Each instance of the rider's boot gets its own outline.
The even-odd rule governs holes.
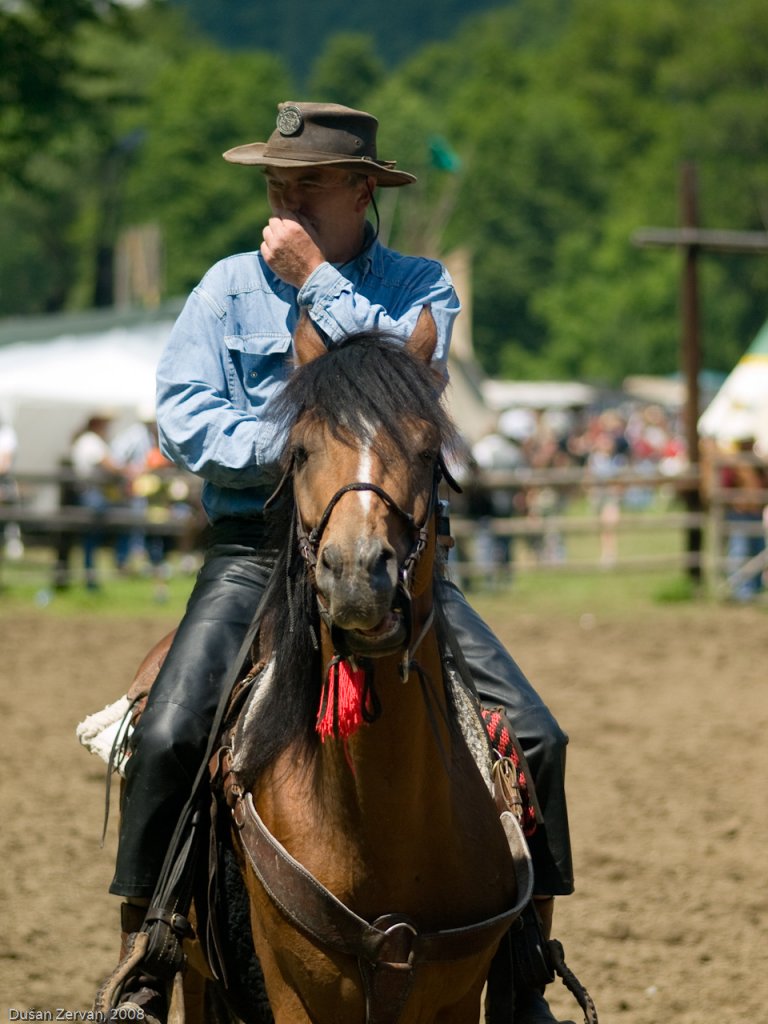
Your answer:
[[[544,995],[545,985],[535,986],[518,976],[516,971],[515,982],[515,999],[514,1024],[574,1024],[573,1020],[561,1021],[555,1017]],[[538,914],[541,936],[546,943],[551,937],[554,902],[554,897],[534,897],[533,905]]]
[[[127,980],[120,995],[119,1005],[121,1013],[133,1013],[136,1020],[141,1020],[146,1024],[165,1024],[168,1014],[167,986],[163,981],[147,973],[140,972]],[[148,901],[141,902],[124,902],[121,906],[121,937],[120,958],[122,962],[130,953],[137,935],[142,927],[147,909]]]
[[[547,944],[551,930],[553,898],[533,898],[502,940],[492,962],[487,981],[484,1024],[574,1024],[570,1021],[558,1022],[544,997],[544,988],[555,976]]]

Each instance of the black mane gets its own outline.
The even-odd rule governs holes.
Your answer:
[[[405,421],[413,416],[432,422],[437,428],[444,445],[451,445],[454,434],[453,424],[438,400],[443,380],[433,368],[408,353],[398,337],[387,332],[370,330],[353,334],[330,348],[327,354],[297,369],[274,404],[271,414],[287,434],[296,421],[307,416],[314,421],[325,423],[335,437],[359,438],[370,442],[373,429],[384,435],[399,449],[408,453],[412,440]]]
[[[414,416],[435,425],[444,448],[454,445],[455,430],[438,397],[443,381],[428,365],[413,357],[403,348],[402,341],[384,332],[368,331],[349,336],[323,356],[296,369],[270,411],[286,437],[298,420],[325,424],[335,437],[373,440],[372,433],[386,437],[386,444],[408,453],[414,444],[409,422]],[[284,487],[269,513],[278,555],[263,604],[265,611],[259,637],[259,655],[273,660],[276,674],[265,697],[260,701],[258,715],[248,722],[246,735],[236,737],[241,756],[238,769],[245,786],[252,787],[259,772],[290,744],[302,739],[309,748],[315,736],[315,719],[319,705],[322,667],[317,646],[319,623],[315,595],[296,544],[293,499],[290,487]],[[288,444],[282,459],[286,472],[290,472],[290,453]]]

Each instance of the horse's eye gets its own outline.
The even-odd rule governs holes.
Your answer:
[[[425,464],[430,464],[434,462],[436,455],[434,451],[430,449],[427,449],[421,452],[420,457]]]
[[[306,462],[308,458],[308,451],[301,445],[295,445],[292,449],[292,460],[295,469],[301,468]]]

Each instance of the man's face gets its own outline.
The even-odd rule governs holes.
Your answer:
[[[360,248],[366,208],[371,198],[366,177],[335,168],[277,168],[267,167],[265,171],[270,206],[274,215],[278,216],[287,211],[293,214],[311,235],[329,262],[342,262],[353,257]]]

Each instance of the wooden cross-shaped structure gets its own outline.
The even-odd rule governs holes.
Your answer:
[[[699,375],[701,367],[701,354],[697,265],[698,257],[702,251],[740,253],[768,253],[768,232],[751,232],[727,230],[708,230],[698,227],[698,191],[695,165],[685,162],[681,167],[679,193],[680,225],[677,229],[659,228],[643,228],[634,233],[632,240],[635,245],[645,247],[679,248],[683,254],[683,265],[680,296],[681,320],[680,363],[684,378],[686,395],[684,419],[686,440],[691,464],[696,466],[699,461],[698,429],[699,407]],[[695,528],[689,531],[688,549],[689,555],[701,555],[701,529]],[[701,511],[700,491],[687,491],[686,502],[689,511]],[[700,559],[691,559],[690,575],[698,581],[701,576]]]

